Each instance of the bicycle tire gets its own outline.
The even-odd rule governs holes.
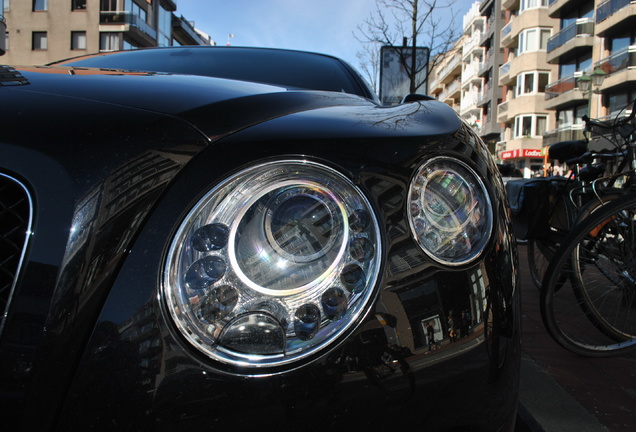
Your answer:
[[[603,205],[574,227],[570,234],[556,253],[548,268],[542,285],[540,303],[542,319],[548,332],[557,343],[571,352],[588,357],[606,357],[622,354],[636,349],[636,193],[629,193],[621,199]]]

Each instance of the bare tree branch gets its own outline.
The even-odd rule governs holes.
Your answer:
[[[443,56],[438,55],[450,51],[460,34],[455,29],[456,17],[453,8],[456,0],[376,0],[376,10],[358,26],[354,34],[357,39],[365,44],[374,43],[382,46],[410,48],[411,49],[396,49],[400,63],[410,80],[410,93],[415,93],[426,83],[431,69],[442,61]],[[416,55],[417,49],[423,47],[428,48],[430,53],[428,65],[418,64]],[[371,60],[368,50],[364,49],[358,57],[362,63],[366,63],[366,73],[376,73],[368,67]],[[439,18],[440,13],[446,11],[451,18],[444,24]],[[369,80],[377,82],[376,78]],[[378,65],[380,60],[378,55]]]

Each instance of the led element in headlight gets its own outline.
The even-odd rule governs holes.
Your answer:
[[[379,272],[381,252],[378,224],[367,200],[351,181],[330,168],[311,162],[288,160],[256,166],[232,176],[207,194],[192,210],[182,224],[170,248],[164,279],[163,292],[170,314],[185,338],[198,349],[210,357],[227,364],[262,367],[286,364],[319,352],[346,331],[367,308]]]
[[[479,255],[490,238],[493,222],[491,201],[483,183],[475,172],[466,164],[456,159],[445,157],[437,157],[426,162],[419,168],[410,184],[408,213],[411,229],[421,248],[434,260],[447,265],[461,265],[469,262]]]

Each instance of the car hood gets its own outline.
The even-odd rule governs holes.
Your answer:
[[[391,107],[382,107],[367,99],[352,94],[307,90],[293,90],[271,85],[200,76],[67,67],[16,67],[28,84],[13,89],[73,99],[82,99],[146,110],[178,117],[188,122],[213,141],[254,125],[298,113],[305,113],[300,128],[289,127],[294,133],[326,136],[333,132],[341,136],[363,136],[383,134],[414,135],[440,135],[455,132],[461,124],[455,113],[446,105],[437,101],[427,101]],[[311,119],[307,121],[308,112]]]

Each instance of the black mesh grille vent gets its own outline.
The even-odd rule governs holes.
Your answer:
[[[0,314],[0,334],[3,328],[12,294],[15,280],[17,276],[26,244],[27,234],[30,229],[32,211],[29,196],[22,184],[7,176],[0,174]]]

